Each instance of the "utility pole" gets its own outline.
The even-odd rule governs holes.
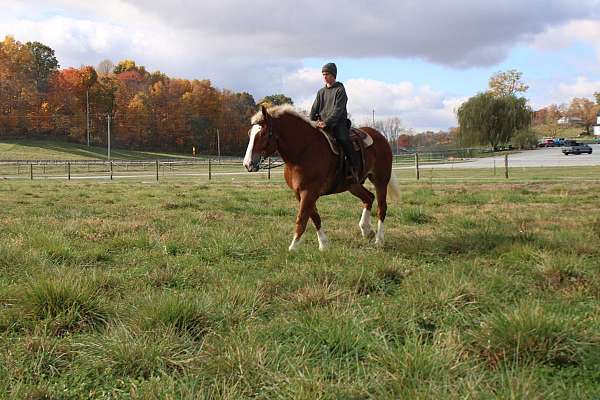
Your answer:
[[[87,146],[90,147],[90,135],[89,112],[89,90],[90,89],[86,90],[86,122],[87,142]]]
[[[372,119],[373,129],[375,126],[375,113],[373,108],[372,113]]]
[[[218,157],[219,163],[221,160],[220,143],[220,133],[218,128],[216,129],[217,137],[217,143]]]
[[[112,115],[108,114],[107,119],[107,131],[108,139],[107,143],[108,147],[107,148],[107,152],[108,160],[112,159],[111,158],[110,150],[111,146],[111,135],[110,131],[111,125],[111,116]]]

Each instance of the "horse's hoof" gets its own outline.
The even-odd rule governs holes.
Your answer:
[[[384,242],[381,240],[376,240],[375,242],[375,246],[378,248],[383,248],[384,246]]]
[[[375,231],[371,230],[367,232],[361,232],[364,239],[371,240],[374,236],[375,238]]]

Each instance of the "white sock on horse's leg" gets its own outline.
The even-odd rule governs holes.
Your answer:
[[[384,224],[380,219],[378,222],[378,231],[377,229],[375,244],[379,246],[383,246],[384,242]]]
[[[317,235],[319,246],[319,250],[324,251],[328,247],[329,243],[327,236],[324,233],[321,228],[321,230],[317,230]]]
[[[295,234],[293,239],[289,247],[289,251],[293,251],[297,250],[299,246],[302,241],[303,237],[298,238],[296,234]]]
[[[368,238],[372,237],[374,233],[371,227],[371,210],[366,209],[368,208],[363,208],[362,214],[361,218],[359,222],[359,228],[361,229],[361,233],[364,238]]]

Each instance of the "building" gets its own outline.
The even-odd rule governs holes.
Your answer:
[[[560,125],[568,125],[583,124],[583,119],[582,119],[578,117],[570,117],[566,116],[558,119],[557,122]]]
[[[600,111],[598,111],[597,115],[597,119],[596,123],[593,127],[593,131],[595,137],[596,136],[600,137]]]

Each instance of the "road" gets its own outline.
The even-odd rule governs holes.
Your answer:
[[[568,166],[595,166],[600,165],[600,144],[591,144],[593,151],[591,155],[585,154],[567,156],[562,153],[562,147],[543,148],[515,153],[508,156],[510,167],[545,167]],[[465,162],[461,162],[442,164],[422,165],[422,168],[493,168],[494,164],[498,167],[504,166],[504,154],[502,156],[472,159]]]

